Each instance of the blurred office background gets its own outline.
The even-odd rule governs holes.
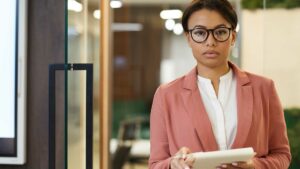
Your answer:
[[[188,0],[110,0],[111,24],[109,34],[112,39],[109,45],[111,52],[111,84],[111,108],[109,112],[109,138],[101,138],[99,134],[101,129],[98,117],[103,115],[99,108],[99,103],[102,96],[98,86],[104,83],[100,77],[101,71],[99,53],[99,46],[101,46],[100,35],[101,27],[100,22],[102,18],[99,0],[68,0],[68,59],[70,63],[94,63],[94,69],[94,159],[94,169],[99,169],[100,150],[99,145],[101,139],[108,139],[110,144],[107,148],[111,154],[109,158],[113,163],[114,168],[122,167],[127,168],[147,168],[147,159],[149,155],[149,116],[154,92],[159,85],[170,81],[185,74],[196,65],[186,41],[180,23],[182,13]],[[281,101],[285,110],[289,137],[293,155],[293,160],[291,168],[300,168],[300,140],[299,136],[300,130],[300,80],[299,70],[300,60],[300,1],[296,0],[230,0],[239,14],[238,40],[232,52],[231,60],[245,70],[272,78],[275,82]],[[84,168],[84,107],[85,85],[83,81],[85,74],[71,72],[68,77],[69,115],[69,168],[74,169]]]

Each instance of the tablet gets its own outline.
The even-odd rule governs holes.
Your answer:
[[[245,162],[249,160],[253,157],[254,157],[255,153],[251,147],[247,148],[245,148],[226,150],[219,151],[205,152],[198,152],[189,154],[189,156],[191,156],[195,158],[195,162],[193,166],[194,169],[215,169],[219,166],[223,164],[235,162]]]

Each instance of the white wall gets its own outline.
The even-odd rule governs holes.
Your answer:
[[[179,77],[184,75],[190,71],[195,65],[196,67],[196,62],[192,54],[192,52],[186,40],[184,35],[176,35],[171,32],[165,32],[163,36],[163,59],[161,63],[161,83],[166,83],[171,81]]]
[[[281,9],[264,10],[250,11],[246,10],[242,11],[242,68],[249,71],[268,77],[274,80],[281,100],[284,107],[300,107],[300,61],[300,32],[299,34],[300,26],[300,9],[289,10]]]

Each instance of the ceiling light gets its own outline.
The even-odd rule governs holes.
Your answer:
[[[74,0],[68,0],[68,10],[76,12],[81,12],[82,10],[82,4]]]
[[[176,9],[172,9],[174,10],[164,10],[160,12],[160,17],[163,19],[179,19],[181,18],[183,13],[181,12],[183,11]]]
[[[180,23],[176,23],[178,24],[175,24],[173,31],[176,35],[181,35],[183,32],[183,28],[181,24]]]
[[[96,9],[93,13],[94,18],[99,19],[101,18],[101,14],[99,8],[97,11]]]
[[[143,29],[143,25],[139,23],[113,23],[112,26],[112,30],[115,32],[122,32],[126,31],[124,32],[131,31],[141,31]]]
[[[113,0],[109,2],[111,3],[110,4],[111,8],[121,8],[122,6],[122,2],[119,0]]]
[[[173,19],[170,19],[166,20],[165,24],[165,28],[170,31],[173,30],[173,29],[175,25],[175,21]]]

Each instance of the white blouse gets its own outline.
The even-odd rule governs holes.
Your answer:
[[[205,108],[210,120],[214,134],[220,150],[230,149],[234,141],[236,135],[237,129],[237,110],[236,87],[236,79],[232,70],[230,68],[230,71],[224,75],[220,77],[218,96],[216,94],[213,87],[211,80],[198,75],[198,86]]]

